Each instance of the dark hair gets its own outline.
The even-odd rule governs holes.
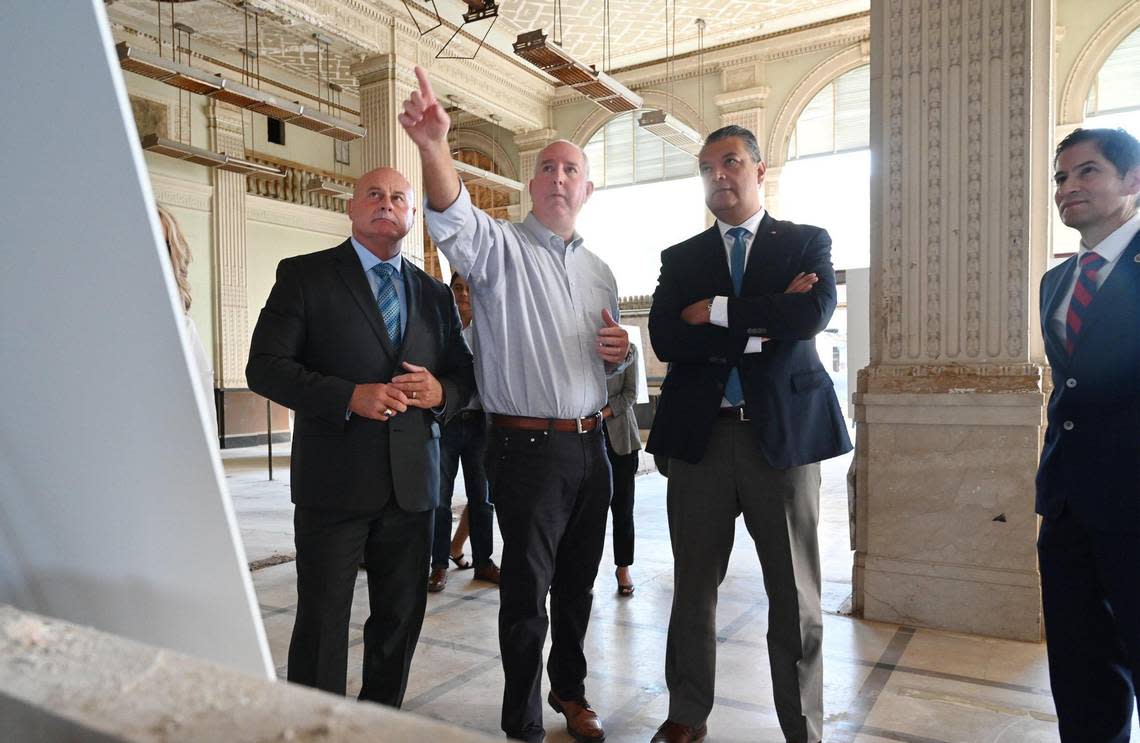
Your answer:
[[[1125,175],[1140,164],[1140,142],[1134,137],[1122,128],[1112,129],[1105,128],[1091,129],[1078,128],[1064,138],[1057,146],[1054,159],[1054,166],[1064,150],[1080,143],[1090,141],[1094,143],[1102,156],[1114,166],[1120,176]]]
[[[449,282],[449,286],[454,286],[456,280],[462,279],[461,275],[457,271],[453,271]]]
[[[705,146],[718,141],[734,137],[740,139],[744,144],[752,160],[758,164],[763,160],[757,139],[751,131],[738,125],[729,125],[716,130],[709,134],[704,142]]]

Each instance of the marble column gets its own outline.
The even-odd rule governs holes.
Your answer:
[[[524,186],[520,194],[520,202],[518,206],[519,219],[523,219],[530,212],[532,204],[528,185],[533,176],[539,152],[549,144],[559,138],[558,132],[550,128],[542,128],[515,134],[514,139],[519,155],[519,180]]]
[[[245,373],[251,330],[249,322],[246,263],[246,176],[214,168],[212,172],[213,190],[212,221],[214,287],[216,287],[215,304],[214,360],[216,385],[224,389],[246,387]],[[244,131],[242,123],[242,110],[231,105],[212,100],[209,104],[208,121],[210,148],[219,153],[244,157]]]
[[[1036,291],[1048,252],[1050,87],[1053,12],[1050,0],[888,0],[872,4],[871,139],[872,154],[871,365],[860,371],[855,410],[857,429],[856,465],[854,607],[865,618],[1027,640],[1041,640],[1042,628],[1035,550],[1034,478],[1041,440],[1044,396]]]
[[[395,118],[402,110],[403,103],[418,86],[413,70],[415,65],[427,66],[420,48],[419,37],[414,27],[395,18],[389,28],[391,53],[369,57],[350,69],[359,82],[361,123],[368,131],[362,146],[362,172],[383,166],[395,168],[405,176],[415,190],[417,210],[423,211],[422,168],[417,149]],[[422,268],[425,263],[425,242],[422,218],[418,215],[404,241],[402,253]]]

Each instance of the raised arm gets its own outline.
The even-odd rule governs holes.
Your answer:
[[[414,70],[419,83],[419,90],[415,90],[405,102],[398,120],[419,150],[422,159],[424,189],[429,207],[436,211],[443,211],[457,199],[461,188],[458,174],[452,162],[447,136],[450,125],[450,117],[436,99],[426,72],[417,65]]]

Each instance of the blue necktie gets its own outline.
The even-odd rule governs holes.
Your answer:
[[[734,294],[739,296],[741,290],[745,268],[746,240],[750,232],[742,227],[734,227],[725,233],[733,238],[733,243],[730,253],[730,265]],[[724,396],[734,406],[743,404],[744,394],[738,368],[733,367],[730,372],[726,382]]]
[[[379,286],[376,299],[378,308],[382,316],[391,342],[394,347],[399,348],[401,341],[400,304],[394,283],[395,268],[387,263],[381,262],[372,269],[379,278]]]

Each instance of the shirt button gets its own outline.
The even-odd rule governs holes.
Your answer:
[[[1074,422],[1067,420],[1063,422],[1062,427],[1065,431],[1070,431],[1074,429]]]
[[[1074,378],[1068,378],[1065,383],[1066,387],[1073,388],[1077,386],[1077,380]]]

